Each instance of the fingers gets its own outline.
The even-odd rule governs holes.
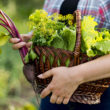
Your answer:
[[[53,76],[52,70],[50,70],[44,73],[39,75],[38,77],[42,79],[43,79]]]
[[[50,102],[54,104],[54,102],[55,104],[57,100],[57,96],[53,94],[52,95],[50,101]]]
[[[25,42],[21,42],[16,44],[15,44],[11,47],[15,50],[19,49],[26,45],[26,43]]]
[[[65,104],[68,104],[69,102],[69,100],[70,98],[59,97],[54,94],[53,93],[50,99],[50,102],[54,104],[56,103],[57,104],[63,104],[61,103]]]
[[[15,50],[16,50],[20,48],[21,48],[26,45],[27,48],[30,48],[32,44],[32,42],[24,43],[26,42],[20,42],[20,39],[16,38],[10,38],[9,42],[15,44],[11,47]]]
[[[20,39],[16,38],[10,38],[9,42],[14,44],[20,42]]]
[[[70,98],[66,98],[63,100],[63,104],[68,104]]]
[[[47,88],[44,89],[40,96],[42,97],[40,98],[45,98],[47,96],[51,93],[51,88],[50,90],[48,86]]]
[[[31,47],[32,43],[33,42],[28,42],[27,44],[26,42],[26,47],[29,48]]]
[[[9,42],[15,44],[12,46],[14,50],[16,50],[26,45],[27,48],[30,48],[32,44],[32,42],[24,43],[26,42],[20,42],[20,39],[16,38],[10,38]]]
[[[70,99],[70,98],[59,97],[53,94],[52,95],[50,101],[51,103],[56,104],[54,103],[59,104],[63,104],[61,103],[65,104],[68,104]]]
[[[32,37],[33,36],[33,32],[29,32],[28,34],[21,34],[21,37],[24,42],[28,42]]]
[[[63,101],[63,97],[58,97],[58,100],[57,98],[56,104],[61,104]]]
[[[10,38],[9,42],[12,43],[13,43],[12,49],[13,48],[15,50],[16,50],[24,46],[25,45],[27,44],[24,42],[20,42],[20,39],[16,38]]]
[[[32,37],[33,33],[29,33],[31,34],[21,34],[21,37],[24,42],[28,42]],[[15,43],[13,44],[20,42],[20,39],[18,38],[10,38],[9,42],[11,43]]]

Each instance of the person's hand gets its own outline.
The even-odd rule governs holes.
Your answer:
[[[50,102],[53,103],[62,104],[60,103],[66,104],[68,103],[72,95],[81,83],[79,79],[80,79],[79,76],[77,76],[75,69],[73,72],[73,69],[65,67],[57,67],[59,68],[54,68],[38,76],[39,78],[43,79],[47,78],[51,76],[53,76],[52,80],[48,86],[46,86],[48,87],[44,89],[41,94],[41,98],[45,98],[47,96],[51,93],[52,93],[52,95],[50,99]]]
[[[15,50],[16,50],[23,47],[23,46],[27,46],[29,48],[32,44],[32,42],[27,42],[32,38],[33,32],[31,32],[27,34],[21,34],[21,39],[24,41],[20,42],[20,39],[16,38],[10,38],[9,42],[13,44],[12,48]]]

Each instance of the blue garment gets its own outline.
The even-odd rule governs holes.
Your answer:
[[[73,110],[72,108],[74,107],[75,103],[69,102],[70,103],[66,105],[62,104],[58,105],[59,104],[54,104],[50,103],[50,97],[48,95],[47,97],[41,100],[41,102],[40,109],[38,110]],[[70,109],[70,108],[71,108],[72,109]]]
[[[49,96],[41,100],[40,110],[110,110],[110,88],[108,88],[102,96],[101,99],[101,103],[99,104],[94,105],[90,105],[84,104],[76,103],[68,102],[70,103],[66,105],[60,104],[62,105],[52,104],[51,105],[50,100]]]

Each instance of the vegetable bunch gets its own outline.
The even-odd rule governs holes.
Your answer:
[[[74,25],[73,27],[73,19],[74,19],[73,15],[69,14],[67,16],[57,15],[59,14],[54,14],[50,16],[48,16],[48,13],[46,11],[42,10],[37,10],[29,16],[29,26],[32,31],[33,29],[33,35],[32,40],[33,44],[32,49],[35,45],[40,46],[48,46],[56,48],[59,48],[72,51],[74,50],[76,38],[76,29]],[[25,58],[27,63],[29,60],[30,59],[34,60],[36,58],[35,53],[31,50],[29,54],[28,53],[26,57]]]
[[[33,34],[34,32],[32,39],[33,44],[32,49],[35,45],[42,46],[49,46],[57,48],[66,49],[64,50],[74,51],[75,44],[76,40],[76,25],[72,23],[74,18],[72,14],[69,14],[65,16],[55,14],[48,16],[48,14],[46,11],[42,10],[37,10],[29,16],[29,26],[32,31],[33,29]],[[95,55],[100,55],[109,54],[110,52],[110,34],[109,30],[105,29],[101,29],[100,33],[97,28],[98,23],[94,20],[95,18],[91,16],[84,16],[81,22],[82,41],[81,46],[81,52],[85,53],[90,57],[97,56]],[[35,53],[31,50],[29,54],[25,57],[32,59],[33,60],[36,58]]]
[[[36,45],[41,46],[48,46],[56,48],[59,48],[71,51],[75,51],[74,50],[76,39],[76,27],[75,22],[73,25],[73,22],[74,18],[72,14],[69,14],[65,16],[55,14],[48,16],[48,14],[46,11],[42,10],[37,10],[29,16],[29,24],[30,30],[33,30],[33,36],[31,40],[33,43],[33,44],[29,53],[28,50],[24,45],[24,47],[20,49],[20,54],[23,61],[25,64],[24,60],[24,56],[26,62],[29,62],[30,59],[33,60],[38,56],[33,52],[32,48]],[[98,24],[94,19],[96,19],[95,18],[91,16],[84,16],[81,22],[82,23],[81,30],[82,34],[81,51],[82,53],[86,53],[89,57],[92,57],[98,55],[102,55],[109,54],[110,52],[110,30],[104,29],[100,29],[100,31],[96,28]],[[0,9],[0,15],[3,17],[0,17],[0,25],[5,28],[9,32],[12,37],[17,37],[21,39],[20,36],[20,35],[11,19],[2,11]],[[4,45],[8,39],[8,34],[0,33],[0,46]],[[1,53],[1,49],[0,51]]]
[[[65,16],[54,14],[50,16],[48,16],[48,13],[43,10],[36,10],[32,15],[31,14],[29,18],[30,22],[30,27],[32,31],[33,29],[34,34],[32,39],[33,43],[33,45],[46,46],[52,46],[56,48],[60,48],[72,51],[74,48],[75,41],[76,37],[76,30],[77,29],[73,28],[72,24],[73,16],[71,14],[67,16]],[[67,23],[68,27],[65,25],[65,21]]]
[[[90,57],[92,57],[98,55],[102,55],[109,54],[110,52],[110,30],[106,29],[100,29],[100,31],[98,31],[96,27],[97,27],[98,23],[95,21],[93,20],[96,18],[89,16],[85,16],[82,21],[82,26],[81,31],[82,29],[82,43],[81,47],[82,47],[81,49],[83,53],[85,53]]]
[[[6,29],[12,37],[16,38],[16,37],[20,39],[22,42],[22,40],[18,31],[11,19],[10,19],[8,15],[6,15],[1,9],[0,11],[0,16],[1,14],[0,21],[0,25]],[[8,35],[4,33],[0,33],[0,46],[4,45],[6,42],[8,38],[7,35],[8,37]],[[20,50],[20,54],[23,61],[25,64],[24,60],[24,56],[25,57],[28,51],[28,48],[27,50],[26,46],[22,47]]]

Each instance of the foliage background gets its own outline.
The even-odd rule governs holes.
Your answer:
[[[12,45],[9,43],[2,47],[2,53],[0,56],[0,110],[37,110],[37,105],[35,95],[31,86],[26,80],[23,75],[22,70],[23,65],[18,51],[16,51],[12,50]],[[28,31],[28,16],[36,9],[42,8],[44,0],[0,0],[0,9],[2,10],[11,17],[18,29],[20,33],[27,33]],[[0,31],[5,31],[4,29],[0,28]]]

